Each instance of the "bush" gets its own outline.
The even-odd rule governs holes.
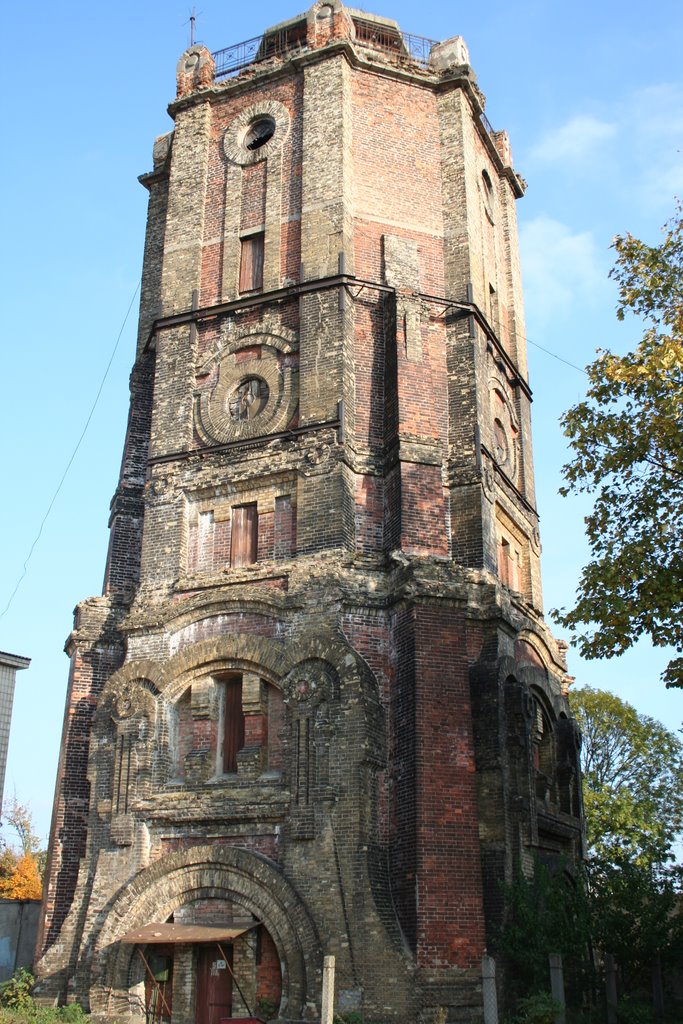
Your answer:
[[[335,1015],[334,1020],[334,1024],[364,1024],[363,1014],[359,1011],[353,1010],[344,1013]]]
[[[562,1009],[561,1005],[554,999],[550,993],[543,991],[539,991],[525,998],[519,1000],[517,1006],[517,1013],[513,1019],[511,1024],[554,1024],[557,1015]]]
[[[80,1005],[72,1004],[60,1007],[38,1007],[31,995],[35,980],[30,971],[25,968],[19,968],[12,978],[0,985],[0,1024],[85,1024],[87,1016]]]
[[[13,977],[0,985],[0,1007],[12,1009],[29,1011],[35,1006],[31,994],[35,981],[30,971],[25,968],[20,968],[15,973]]]
[[[86,1024],[88,1017],[80,1006],[75,1004],[59,1007],[37,1007],[32,999],[31,1006],[19,1009],[13,1008],[0,1008],[0,1024],[82,1024]]]
[[[258,999],[257,1004],[256,1015],[263,1020],[266,1021],[273,1019],[276,1015],[277,1011],[277,1007],[274,1002],[264,997]]]

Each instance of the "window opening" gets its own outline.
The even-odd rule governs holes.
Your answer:
[[[554,753],[552,729],[538,700],[534,697],[533,748],[533,760],[536,773],[536,795],[542,800],[554,799]]]
[[[489,318],[492,325],[497,332],[499,329],[498,302],[496,290],[493,285],[489,282]]]
[[[239,292],[257,291],[263,289],[264,242],[265,234],[261,232],[241,239],[241,250],[239,288]]]
[[[262,412],[268,402],[269,390],[267,382],[261,378],[253,376],[244,380],[237,386],[228,399],[228,408],[231,419],[235,421],[241,421],[254,419]]]
[[[131,775],[132,743],[132,733],[121,733],[117,736],[116,745],[116,760],[113,809],[115,814],[124,814],[128,812],[129,790]]]
[[[513,551],[511,544],[504,538],[502,538],[499,545],[498,552],[498,563],[499,577],[504,584],[516,591],[520,592],[520,568],[518,560],[517,552]]]
[[[258,548],[258,521],[257,502],[234,507],[232,513],[231,552],[231,566],[236,567],[249,565],[257,562]]]
[[[481,174],[483,186],[483,198],[485,211],[491,223],[493,224],[493,210],[494,190],[492,180],[487,170],[483,169]]]
[[[265,145],[273,136],[275,132],[276,126],[274,119],[267,116],[256,118],[249,127],[244,138],[244,145],[250,151],[254,151],[259,149]]]
[[[242,676],[228,677],[224,682],[223,737],[223,773],[237,773],[237,755],[244,745],[244,716],[242,708]]]

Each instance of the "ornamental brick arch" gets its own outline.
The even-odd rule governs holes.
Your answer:
[[[163,666],[156,662],[148,660],[137,660],[125,664],[110,676],[102,690],[98,704],[101,707],[111,699],[127,691],[134,692],[137,687],[142,687],[152,694],[160,692],[164,684],[164,677]]]
[[[363,758],[383,767],[386,756],[385,748],[386,732],[385,712],[382,706],[377,678],[364,660],[344,640],[316,636],[297,644],[297,660],[287,678],[283,679],[282,687],[286,697],[297,685],[297,680],[309,674],[327,670],[330,674],[330,695],[336,703],[341,697],[349,707],[355,704],[358,695],[361,699],[356,706],[361,719],[361,734],[357,737],[362,746]]]
[[[130,804],[148,794],[153,784],[153,751],[163,745],[163,717],[160,713],[162,702],[160,686],[163,682],[163,674],[159,666],[149,661],[139,661],[124,666],[110,677],[100,694],[92,726],[92,734],[95,742],[90,745],[88,759],[88,775],[92,795],[91,806],[108,807],[106,813],[111,822],[111,838],[125,846],[132,840],[132,817],[128,812]]]
[[[92,957],[81,960],[76,983],[79,990],[90,990],[91,1012],[97,1014],[121,1013],[134,1015],[138,1000],[133,990],[139,981],[134,959],[135,946],[119,941],[131,929],[156,921],[165,921],[184,904],[209,896],[234,898],[241,908],[261,921],[276,945],[282,968],[282,997],[279,1015],[297,1019],[316,1017],[321,967],[320,940],[304,902],[275,863],[259,854],[228,846],[198,846],[169,855],[142,871],[122,889],[101,915],[92,938]]]
[[[270,683],[278,685],[280,680],[292,667],[292,658],[281,644],[266,638],[243,634],[237,634],[198,642],[189,646],[170,658],[164,667],[164,695],[170,702],[178,698],[195,677],[231,670],[256,672]]]
[[[196,594],[183,601],[182,606],[168,608],[161,620],[165,629],[172,638],[170,651],[172,656],[179,652],[181,648],[190,644],[181,642],[184,630],[205,619],[209,620],[227,616],[252,615],[260,619],[266,628],[274,621],[279,622],[286,610],[286,599],[284,594],[275,592],[267,595],[251,595],[238,601],[230,601],[225,594],[217,594],[209,592]],[[221,636],[232,635],[233,631],[224,629],[214,635]],[[265,631],[251,634],[273,639],[271,634]],[[201,639],[211,639],[213,636],[203,636],[192,642],[197,642]]]
[[[307,637],[298,642],[296,648],[296,663],[319,661],[330,665],[338,675],[341,687],[355,683],[367,699],[380,703],[379,687],[377,679],[365,660],[349,645],[345,637],[331,638],[327,635],[316,635],[311,637]]]

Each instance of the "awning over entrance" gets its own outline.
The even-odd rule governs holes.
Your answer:
[[[212,943],[229,942],[257,926],[260,922],[240,923],[234,923],[218,926],[172,923],[153,923],[129,931],[121,937],[120,942],[143,945],[148,944]]]

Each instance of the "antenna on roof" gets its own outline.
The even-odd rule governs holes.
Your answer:
[[[193,7],[188,20],[190,27],[190,36],[189,45],[190,47],[194,46],[196,41],[195,35],[196,19],[197,15],[194,5]]]

